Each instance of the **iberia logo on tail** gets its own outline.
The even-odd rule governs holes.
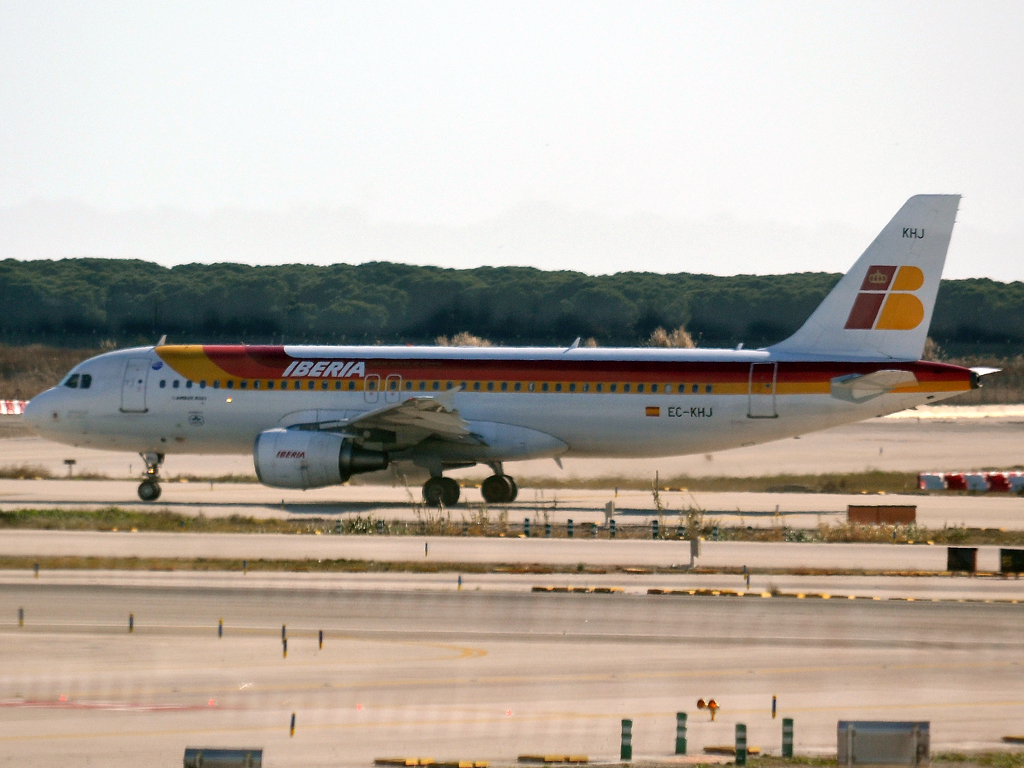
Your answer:
[[[916,266],[885,266],[873,265],[868,270],[845,325],[845,329],[880,330],[910,330],[919,326],[924,317],[924,306],[914,293],[924,284],[924,273]]]

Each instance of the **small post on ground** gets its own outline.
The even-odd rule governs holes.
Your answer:
[[[632,761],[632,719],[621,719],[621,726],[620,761]]]
[[[247,568],[248,564],[247,559],[243,559],[243,575],[247,575]]]
[[[735,727],[735,763],[738,767],[746,765],[747,751],[747,740],[746,725],[738,722]]]
[[[130,612],[129,616],[129,620],[128,629],[129,633],[132,633],[134,629],[134,614]]]
[[[574,523],[572,519],[568,519],[567,524],[567,538],[574,538]]]
[[[528,538],[530,537],[530,518],[524,518],[523,526],[524,536]]]
[[[776,719],[777,709],[777,699],[776,695],[772,695],[772,705],[771,709],[772,719]]]
[[[34,577],[39,579],[39,575],[40,567],[39,563],[35,563],[34,566]]]
[[[545,523],[545,538],[551,538],[552,534],[552,527],[550,522]]]
[[[318,645],[319,649],[323,649],[323,631],[322,629],[318,631]]]
[[[282,639],[282,656],[283,658],[287,658],[287,639],[285,638],[286,639]]]
[[[612,539],[616,538],[617,529],[616,522],[614,518],[609,521],[609,535]]]
[[[794,733],[793,724],[793,719],[785,717],[782,721],[782,758],[793,758],[793,737]]]
[[[678,712],[676,715],[676,728],[675,755],[686,755],[687,751],[687,714],[684,712]]]
[[[458,575],[457,590],[461,592],[463,579],[461,574]]]
[[[281,636],[282,640],[286,639],[286,625],[282,624],[281,632]]]
[[[652,520],[652,539],[657,539],[659,535],[659,524],[658,520]]]
[[[19,606],[18,613],[18,623],[19,627],[24,627],[24,609]]]
[[[223,618],[220,618],[218,624],[218,638],[222,638],[223,634]]]
[[[290,737],[293,737],[295,732],[295,727],[296,715],[294,712],[291,714],[290,729]]]

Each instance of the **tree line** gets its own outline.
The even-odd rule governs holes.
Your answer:
[[[664,275],[634,271],[604,276],[520,267],[457,270],[389,263],[257,266],[227,263],[182,265],[170,268],[139,260],[80,258],[55,261],[0,260],[0,341],[10,344],[42,343],[64,346],[151,343],[164,334],[176,342],[319,343],[433,343],[439,337],[468,332],[502,345],[567,344],[579,335],[603,346],[646,344],[658,328],[686,328],[699,346],[760,346],[781,340],[797,329],[838,280],[840,274],[818,273],[726,277],[684,273]],[[1024,343],[1024,282],[1002,283],[987,279],[943,280],[930,334],[946,350],[962,354],[979,351],[1017,354]]]

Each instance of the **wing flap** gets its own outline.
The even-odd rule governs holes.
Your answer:
[[[835,398],[851,402],[860,403],[901,388],[918,386],[918,382],[915,375],[911,372],[902,370],[882,370],[863,375],[855,374],[831,379],[831,395]]]

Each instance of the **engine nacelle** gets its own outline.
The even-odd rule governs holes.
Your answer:
[[[349,437],[330,432],[281,429],[266,430],[257,436],[254,446],[254,462],[257,475],[261,483],[273,487],[307,489],[344,483],[354,474],[380,470],[389,467],[389,458],[387,453],[367,450],[359,446]]]

